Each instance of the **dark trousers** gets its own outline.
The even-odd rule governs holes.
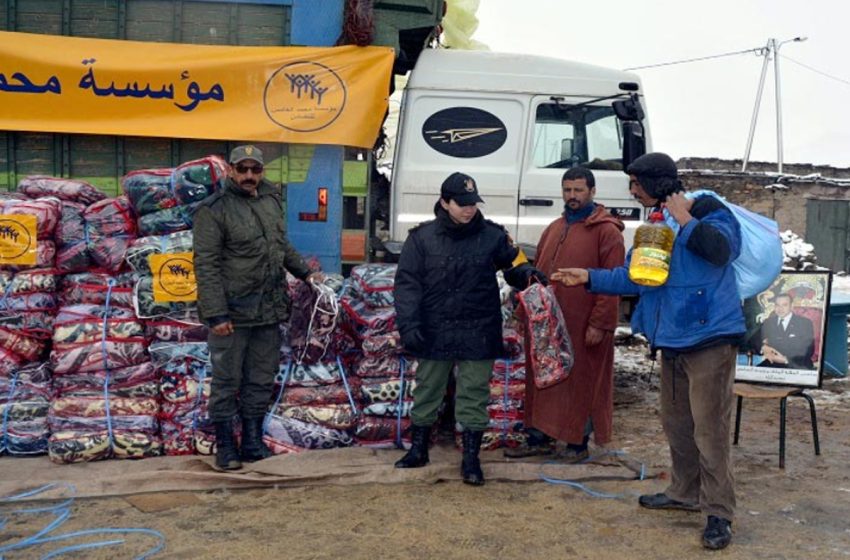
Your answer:
[[[457,420],[466,430],[481,431],[488,427],[489,419],[487,408],[490,393],[489,383],[494,361],[490,360],[457,361],[455,414]],[[456,362],[424,359],[419,361],[416,372],[416,384],[413,391],[414,403],[411,413],[412,424],[419,426],[431,426],[436,421],[439,407],[445,394],[450,373]]]
[[[679,354],[670,358],[662,356],[661,407],[662,424],[669,443],[672,462],[672,482],[665,492],[672,499],[699,504],[704,513],[732,520],[736,504],[730,456],[730,437],[731,415],[734,399],[733,391],[736,350],[733,345],[720,345],[697,351]]]
[[[229,420],[238,413],[247,418],[259,417],[266,413],[272,397],[275,377],[279,370],[281,337],[277,323],[270,325],[251,327],[236,327],[230,336],[220,336],[210,332],[208,338],[208,342],[212,367],[212,379],[209,406],[210,417],[214,422]]]

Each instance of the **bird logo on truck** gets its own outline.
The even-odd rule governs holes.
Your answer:
[[[507,139],[507,131],[505,125],[498,117],[486,111],[470,107],[454,107],[439,111],[431,115],[423,124],[422,133],[425,142],[436,151],[452,157],[473,158],[486,156],[500,149]]]

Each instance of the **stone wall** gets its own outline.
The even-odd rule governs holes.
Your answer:
[[[776,173],[776,164],[753,162],[749,164],[747,172],[740,172],[741,160],[721,160],[713,158],[682,158],[677,163],[682,181],[688,190],[711,189],[734,203],[773,218],[778,222],[781,231],[789,229],[806,239],[806,199],[829,199],[850,201],[850,169],[796,164],[783,165],[784,174]]]

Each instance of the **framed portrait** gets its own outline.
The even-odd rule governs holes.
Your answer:
[[[801,271],[782,272],[771,287],[754,297],[744,301],[744,309],[747,331],[739,349],[735,380],[804,387],[820,387],[822,379],[828,312],[832,277],[830,271],[805,272]]]

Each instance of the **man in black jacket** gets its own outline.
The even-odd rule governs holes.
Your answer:
[[[398,468],[415,468],[427,465],[430,434],[453,366],[457,365],[456,418],[463,428],[463,450],[462,473],[464,482],[475,485],[485,483],[478,456],[484,431],[488,425],[489,380],[494,360],[503,355],[502,321],[496,271],[504,269],[506,282],[520,289],[525,288],[532,279],[545,283],[545,276],[529,264],[521,250],[514,245],[503,227],[484,218],[476,204],[482,201],[474,179],[462,173],[453,173],[442,183],[440,199],[434,208],[436,219],[412,228],[402,250],[395,280],[395,303],[398,326],[404,348],[419,359],[412,413],[412,446],[409,452],[394,465]]]

